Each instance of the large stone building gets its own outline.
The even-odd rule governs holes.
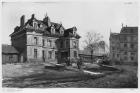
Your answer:
[[[120,33],[110,33],[110,57],[112,61],[124,62],[125,63],[138,62],[138,27],[129,27],[125,26],[127,27],[122,27]]]
[[[24,62],[61,62],[63,58],[70,57],[68,58],[73,58],[78,57],[79,45],[79,40],[80,36],[77,33],[77,28],[75,27],[65,29],[61,23],[57,23],[51,22],[49,17],[46,15],[43,20],[40,20],[36,19],[34,14],[33,13],[31,17],[26,23],[25,20],[25,16],[23,15],[20,20],[20,26],[16,26],[13,33],[9,36],[11,36],[11,45],[16,48],[19,52],[19,61]]]

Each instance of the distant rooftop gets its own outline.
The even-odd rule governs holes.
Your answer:
[[[120,33],[125,34],[138,34],[138,27],[129,27],[125,26],[127,27],[122,27],[121,31],[120,32]]]

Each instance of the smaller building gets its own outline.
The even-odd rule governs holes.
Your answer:
[[[19,53],[13,46],[4,44],[2,46],[2,64],[9,63],[15,63],[19,61]]]
[[[79,54],[80,60],[81,58],[83,62],[90,63],[91,62],[91,58],[94,58],[93,54],[92,56],[91,53],[89,51],[81,50],[79,50]]]
[[[97,59],[101,59],[105,57],[107,57],[107,52],[105,52],[105,50],[101,48],[99,48],[95,50],[93,54],[91,54],[91,52],[86,49],[82,50],[79,50],[79,56],[83,61],[84,62],[88,63],[92,62],[96,62]]]

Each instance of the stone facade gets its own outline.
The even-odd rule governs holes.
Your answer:
[[[110,57],[112,61],[124,62],[125,63],[138,62],[138,27],[129,27],[125,26],[127,27],[122,27],[121,31],[119,32],[121,33],[110,33]]]
[[[79,40],[80,36],[76,33],[78,28],[74,27],[67,29],[65,29],[62,24],[51,22],[49,16],[48,18],[47,14],[43,20],[40,20],[36,19],[34,14],[32,14],[31,18],[26,22],[24,22],[25,18],[25,16],[23,15],[20,20],[20,26],[15,27],[15,31],[10,35],[11,37],[12,46],[13,46],[19,51],[20,55],[20,61],[23,62],[56,62],[54,63],[58,62],[61,63],[61,59],[69,57],[72,58],[78,57],[79,45]]]

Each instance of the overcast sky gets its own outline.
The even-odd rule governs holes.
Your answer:
[[[69,28],[75,26],[77,27],[79,35],[83,37],[80,40],[80,48],[82,48],[82,42],[85,38],[85,34],[89,31],[94,32],[99,32],[104,37],[103,40],[105,40],[108,44],[109,42],[110,28],[112,32],[120,32],[122,22],[124,25],[131,26],[138,26],[138,6],[137,2],[113,2],[109,1],[111,2],[64,2],[44,3],[3,3],[2,8],[2,43],[6,44],[10,44],[10,39],[9,35],[14,31],[14,27],[20,24],[20,18],[24,13],[25,17],[25,18],[27,22],[27,19],[31,18],[31,14],[33,14],[34,13],[36,18],[40,20],[42,20],[43,19],[45,14],[47,13],[50,18],[52,22],[58,22],[59,24],[61,21],[65,28]]]

